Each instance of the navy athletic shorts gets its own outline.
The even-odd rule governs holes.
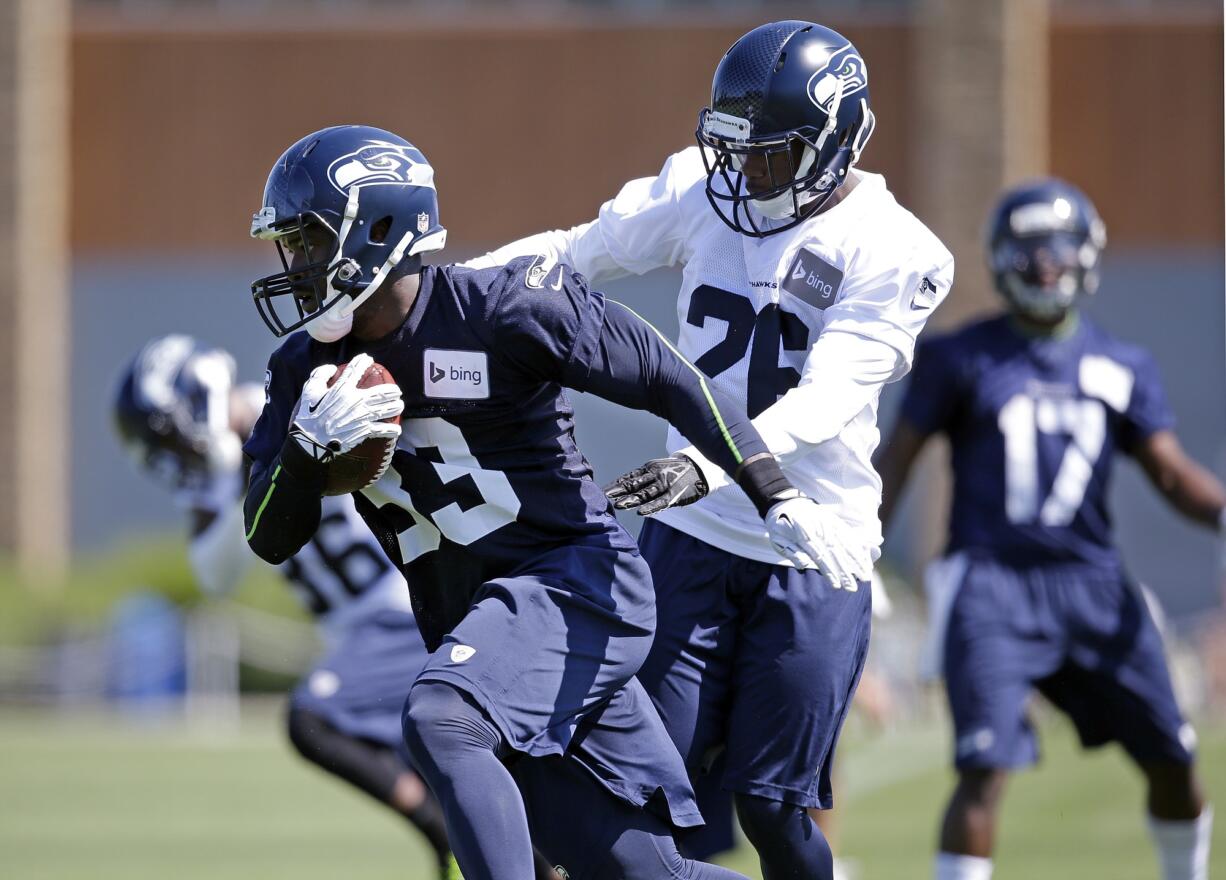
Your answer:
[[[1039,757],[1036,738],[1026,713],[1029,696],[1034,688],[1069,715],[1087,748],[1118,741],[1136,761],[1191,762],[1195,736],[1176,705],[1159,633],[1139,589],[1117,570],[1075,565],[1015,569],[983,557],[970,557],[951,605],[944,646],[944,670],[955,729],[955,763],[958,768],[1011,768],[1031,764]]]
[[[659,522],[647,521],[639,537],[641,551],[650,566],[656,587],[658,624],[656,641],[639,676],[693,775],[721,766],[722,789],[806,807],[829,808],[833,805],[830,776],[835,746],[866,659],[871,625],[871,589],[866,581],[854,592],[833,589],[821,574],[747,559],[714,547]]]
[[[445,682],[469,694],[489,715],[512,748],[530,757],[566,754],[576,758],[608,791],[635,805],[653,807],[677,828],[702,824],[682,761],[635,675],[650,648],[655,622],[651,578],[645,562],[634,552],[575,543],[544,551],[505,577],[488,582],[477,592],[467,613],[428,660],[419,680]]]

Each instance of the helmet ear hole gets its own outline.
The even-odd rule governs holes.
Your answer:
[[[371,244],[382,244],[386,239],[389,231],[394,221],[393,216],[385,216],[371,225],[368,239]]]

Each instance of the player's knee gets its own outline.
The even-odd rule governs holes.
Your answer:
[[[793,876],[779,872],[803,870],[798,876],[812,877],[816,880],[829,880],[833,871],[833,856],[822,831],[802,807],[766,798],[739,793],[734,798],[737,813],[742,829],[759,854],[764,866],[775,866],[773,874],[768,867],[768,876]]]
[[[501,736],[497,728],[484,712],[468,696],[452,686],[439,682],[425,682],[414,686],[411,690],[402,717],[404,741],[417,767],[443,766],[448,759],[467,751],[480,750],[495,751],[499,748]]]
[[[755,846],[786,835],[790,836],[798,832],[807,838],[813,835],[821,835],[821,831],[809,817],[807,811],[802,807],[758,796],[738,793],[734,798],[737,815],[743,830]]]
[[[621,880],[655,880],[662,877],[672,878],[682,876],[679,872],[684,862],[671,839],[657,841],[651,833],[638,828],[632,828],[620,835],[610,848],[608,857],[599,874],[602,879],[615,877]],[[671,846],[671,853],[665,848],[658,846],[661,841]]]
[[[744,880],[741,874],[702,862],[696,862],[686,858],[679,851],[670,829],[657,821],[650,821],[651,827],[645,827],[645,823],[638,823],[620,835],[610,848],[608,858],[596,875],[599,880],[693,880]]]
[[[320,716],[305,709],[291,706],[286,717],[286,734],[291,744],[302,757],[315,763],[319,763],[321,756],[326,750],[326,737],[331,728],[327,721]]]

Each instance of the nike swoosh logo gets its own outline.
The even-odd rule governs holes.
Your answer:
[[[322,398],[313,405],[308,405],[308,410],[309,414],[314,414],[315,410],[322,404]]]

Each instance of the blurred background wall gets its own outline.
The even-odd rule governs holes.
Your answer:
[[[934,321],[940,327],[993,307],[977,235],[995,186],[1044,169],[1075,181],[1096,201],[1110,231],[1104,285],[1088,308],[1112,330],[1150,346],[1160,363],[1190,452],[1226,473],[1226,356],[1223,349],[1223,128],[1221,7],[1213,4],[933,0],[828,4],[658,2],[588,3],[169,2],[96,0],[77,4],[70,31],[70,324],[62,334],[73,377],[66,403],[71,416],[71,547],[92,549],[134,532],[180,528],[163,493],[135,476],[110,434],[107,410],[115,376],[123,362],[152,334],[182,330],[235,351],[243,374],[257,381],[274,343],[251,307],[248,284],[275,264],[273,252],[247,239],[248,226],[272,160],[298,136],[325,125],[356,120],[396,130],[420,146],[434,164],[453,261],[532,231],[584,222],[627,179],[656,172],[667,154],[688,145],[716,63],[737,35],[766,19],[815,16],[854,39],[867,60],[878,127],[861,166],[884,173],[896,195],[951,243],[960,262],[954,295]],[[1129,561],[1177,613],[1214,603],[1219,579],[1214,541],[1177,522],[1127,465],[1119,471],[1116,508]],[[660,424],[581,400],[581,442],[604,478],[660,451]],[[914,494],[886,552],[904,569],[915,570],[939,533],[941,484],[935,479]],[[674,333],[675,277],[662,273],[615,284],[612,291]],[[956,39],[969,28],[977,33],[977,55],[964,53]],[[1034,99],[1023,107],[1000,100],[1010,87]],[[885,401],[884,426],[892,420],[893,392]]]

